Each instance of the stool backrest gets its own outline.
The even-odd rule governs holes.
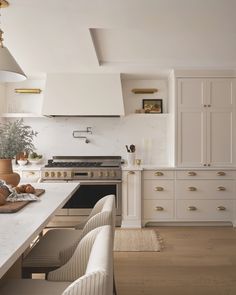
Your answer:
[[[88,233],[92,230],[96,228],[104,225],[108,225],[112,226],[113,230],[113,234],[114,236],[115,208],[115,197],[114,195],[110,195],[108,196],[107,196],[100,211],[89,219],[85,225],[82,231],[83,232],[78,231],[78,240],[68,247],[60,251],[59,256],[61,264],[62,265],[66,263],[72,256],[80,240]]]
[[[112,226],[108,225],[105,226],[99,227],[89,232],[79,243],[71,259],[64,265],[55,271],[49,272],[48,276],[48,280],[53,281],[72,281],[73,283],[66,288],[62,295],[111,295],[113,288],[113,232]]]

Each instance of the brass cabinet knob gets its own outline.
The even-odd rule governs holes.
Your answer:
[[[220,172],[217,172],[217,176],[225,176],[226,174],[226,173],[222,171],[218,171]]]
[[[205,105],[204,103],[204,107],[207,107],[206,103]]]
[[[218,206],[217,209],[219,211],[225,211],[226,209],[226,207],[222,206]]]
[[[217,191],[225,191],[226,189],[226,188],[222,186],[218,186],[220,187],[217,187]]]
[[[157,176],[163,176],[165,174],[163,172],[157,171],[157,173],[156,171],[154,175]]]
[[[163,191],[165,189],[162,187],[155,187],[155,191]]]
[[[136,173],[133,171],[128,171],[128,175],[134,175]]]
[[[164,209],[164,208],[160,206],[156,206],[155,209],[157,211],[163,211]]]
[[[209,107],[211,107],[210,103],[208,106]]]
[[[207,164],[202,165],[205,166],[207,166]]]
[[[211,166],[211,164],[206,165],[209,166]]]
[[[188,209],[190,211],[196,211],[198,209],[194,206],[189,206]]]
[[[193,171],[190,171],[186,174],[189,176],[196,176],[197,174],[197,173]]]
[[[198,189],[195,187],[188,187],[188,191],[196,191]]]

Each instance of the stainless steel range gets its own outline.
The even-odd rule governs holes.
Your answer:
[[[47,165],[42,169],[42,179],[45,180],[108,180],[121,180],[121,157],[116,156],[104,157],[103,156],[97,157],[74,157],[68,156],[66,157],[56,156],[51,160],[49,160]]]
[[[41,182],[80,182],[80,187],[60,211],[60,216],[68,216],[72,217],[76,220],[75,216],[87,216],[97,201],[104,196],[110,194],[114,194],[116,197],[116,207],[117,223],[119,226],[121,219],[121,181],[122,177],[121,172],[121,156],[94,156],[90,157],[86,156],[55,156],[41,169]]]

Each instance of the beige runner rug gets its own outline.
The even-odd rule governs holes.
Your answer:
[[[155,230],[151,229],[144,228],[140,229],[117,229],[115,230],[114,251],[160,251],[162,247],[162,241],[158,235]]]

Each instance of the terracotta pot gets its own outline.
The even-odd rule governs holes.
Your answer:
[[[0,159],[0,179],[4,180],[7,184],[11,185],[14,187],[18,185],[20,181],[20,175],[14,172],[13,173],[12,166],[12,159]]]

